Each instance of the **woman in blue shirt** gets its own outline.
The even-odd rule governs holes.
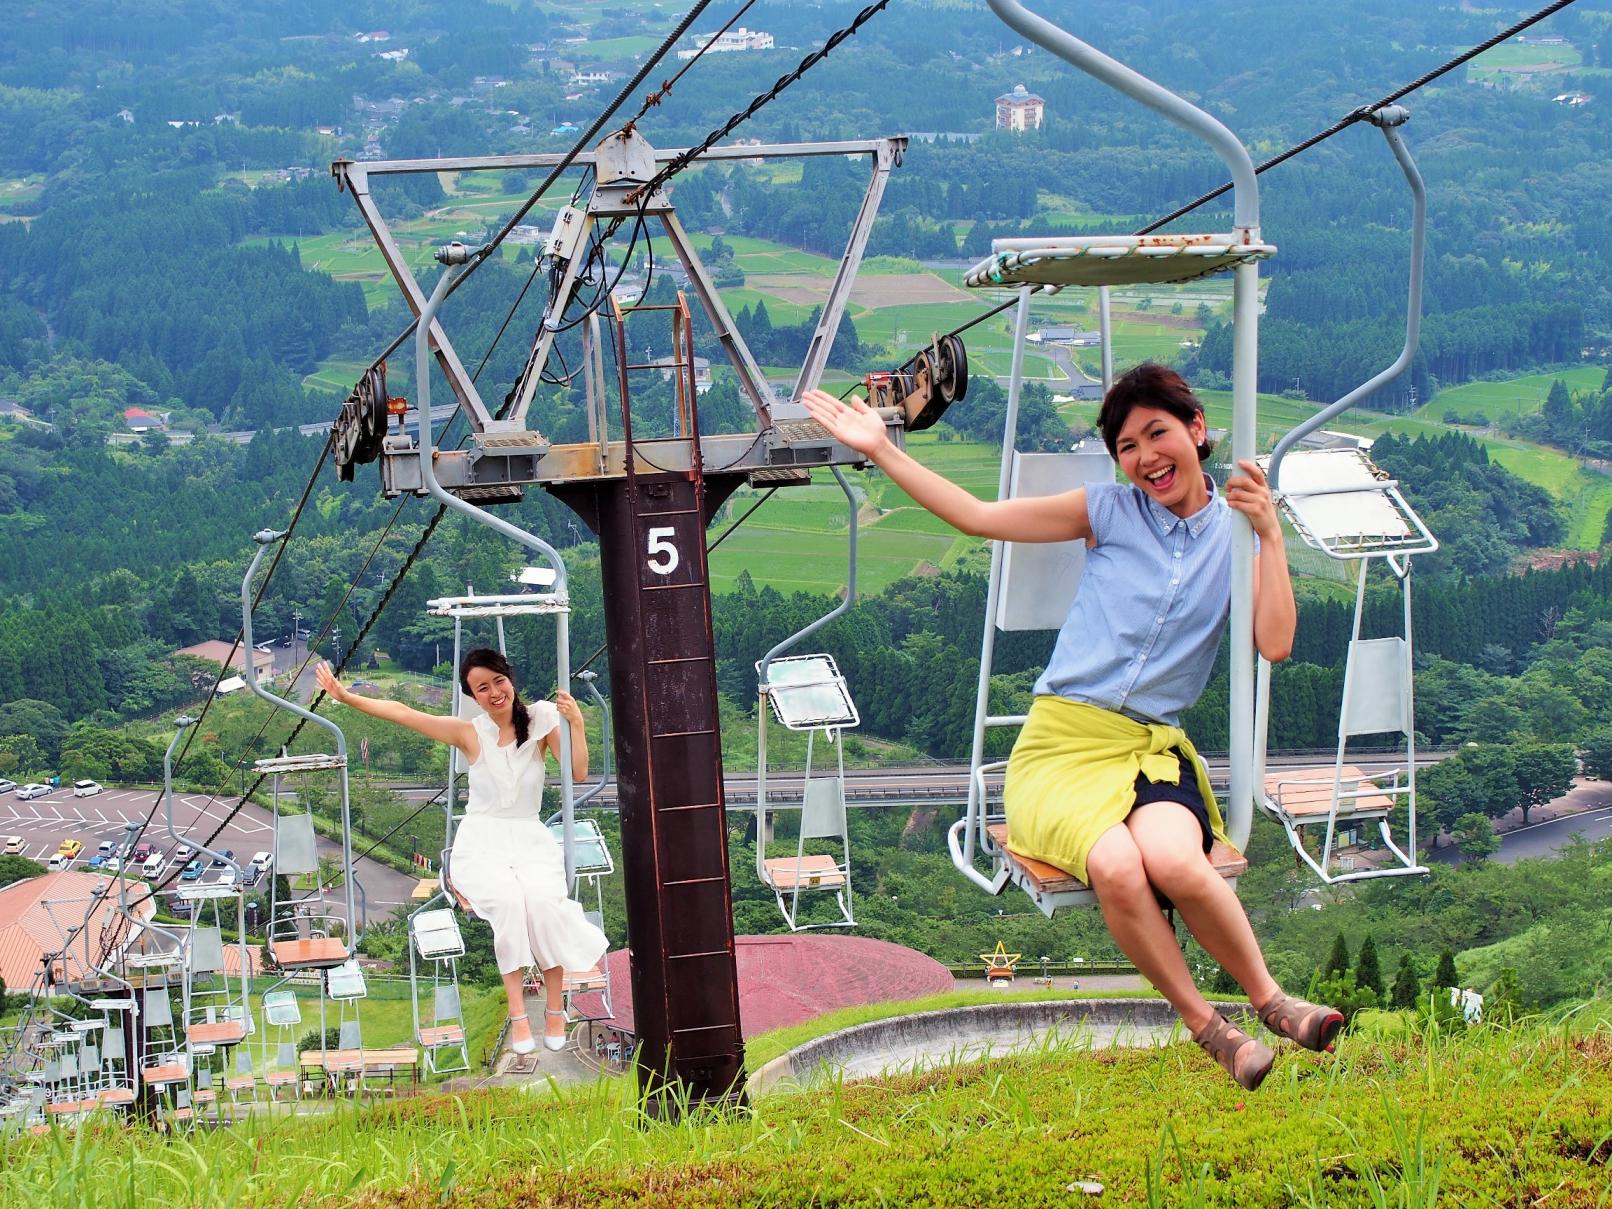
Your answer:
[[[920,464],[888,441],[883,420],[856,395],[845,403],[818,389],[802,397],[808,412],[839,441],[864,454],[917,502],[964,533],[1009,542],[1085,540],[1089,549],[1080,587],[1007,768],[1005,803],[1014,851],[1073,872],[1094,889],[1111,934],[1141,972],[1176,1008],[1193,1037],[1245,1088],[1257,1088],[1275,1059],[1271,1049],[1225,1020],[1199,993],[1155,894],[1174,904],[1199,942],[1242,986],[1268,1028],[1310,1049],[1330,1050],[1342,1014],[1285,995],[1270,976],[1241,903],[1205,856],[1216,838],[1224,840],[1221,818],[1202,765],[1177,721],[1206,685],[1229,614],[1231,509],[1241,512],[1256,534],[1253,637],[1260,654],[1275,663],[1289,656],[1297,622],[1280,523],[1264,476],[1253,462],[1241,461],[1222,498],[1200,466],[1210,452],[1202,406],[1182,377],[1166,367],[1145,363],[1117,379],[1101,405],[1098,428],[1129,483],[1096,484],[1051,496],[984,502]]]

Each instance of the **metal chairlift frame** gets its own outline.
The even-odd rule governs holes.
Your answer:
[[[1295,852],[1326,884],[1428,872],[1417,860],[1411,569],[1412,555],[1437,551],[1439,544],[1401,494],[1395,481],[1374,474],[1375,468],[1360,454],[1360,481],[1341,487],[1332,482],[1310,490],[1282,490],[1282,466],[1302,439],[1402,375],[1412,362],[1419,344],[1426,220],[1426,186],[1399,129],[1409,118],[1408,110],[1396,105],[1371,112],[1365,118],[1381,130],[1412,192],[1413,208],[1405,342],[1394,362],[1280,438],[1269,459],[1268,482],[1301,539],[1336,560],[1358,562],[1355,608],[1345,670],[1337,751],[1330,779],[1329,807],[1324,815],[1299,816],[1282,802],[1282,784],[1298,784],[1304,778],[1284,778],[1274,793],[1267,791],[1264,760],[1270,701],[1270,663],[1259,660],[1256,700],[1259,806],[1282,825]],[[1403,697],[1394,724],[1405,736],[1405,769],[1385,788],[1352,775],[1346,766],[1348,737],[1367,732],[1351,722],[1358,693],[1371,693],[1376,685],[1363,685],[1360,668],[1382,642],[1399,644],[1384,650],[1399,665],[1393,671]],[[1352,495],[1386,500],[1403,532],[1392,534],[1329,535],[1303,517],[1303,502],[1324,498],[1341,504]],[[1400,583],[1403,606],[1402,636],[1385,640],[1360,638],[1367,580],[1373,559],[1380,559]],[[1334,872],[1333,859],[1338,821],[1354,817],[1376,818],[1381,840],[1399,862],[1395,866]],[[1404,802],[1407,819],[1406,845],[1403,850],[1392,838],[1388,812],[1395,798]],[[1325,821],[1325,831],[1319,860],[1305,846],[1303,829]],[[1363,811],[1362,798],[1389,802]],[[1325,776],[1308,779],[1311,785],[1325,784]]]
[[[756,874],[762,885],[774,893],[777,906],[791,932],[823,928],[856,926],[851,883],[852,868],[844,792],[843,729],[859,724],[855,705],[836,668],[833,675],[850,709],[849,716],[838,714],[828,721],[790,723],[775,697],[779,688],[769,679],[773,663],[781,661],[784,653],[848,611],[855,600],[858,540],[858,505],[849,483],[838,465],[829,467],[848,503],[848,581],[844,599],[834,608],[777,644],[756,665],[758,681],[757,735]],[[767,718],[776,708],[780,723],[793,730],[806,730],[808,735],[796,858],[788,886],[783,885],[765,854],[771,829],[769,824]],[[815,809],[812,803],[813,786],[825,778],[813,778],[813,749],[815,734],[820,728],[836,749],[836,768],[828,782],[837,801],[837,815],[843,852],[831,867],[807,866],[808,819]],[[841,918],[802,924],[799,913],[801,891],[812,893],[833,892]]]
[[[1017,285],[1019,292],[998,499],[1008,498],[1032,292],[1075,284],[1098,287],[1105,390],[1112,377],[1108,285],[1183,280],[1225,270],[1233,272],[1232,459],[1252,459],[1255,445],[1259,261],[1276,253],[1260,236],[1258,183],[1251,158],[1239,140],[1219,120],[1029,10],[1016,0],[987,0],[993,12],[1018,33],[1092,77],[1149,108],[1206,143],[1227,167],[1233,183],[1233,231],[1216,235],[1118,236],[995,240],[992,256],[969,272],[968,285]],[[1049,916],[1060,907],[1095,904],[1095,894],[1071,877],[1049,890],[998,842],[1004,819],[990,811],[986,779],[1006,766],[983,758],[987,729],[1023,725],[1024,715],[990,715],[988,701],[997,608],[1005,590],[1004,543],[995,542],[992,552],[970,766],[969,793],[964,815],[947,831],[953,865],[978,887],[995,896],[1012,880]],[[1231,782],[1226,815],[1226,834],[1237,850],[1245,849],[1252,822],[1255,772],[1253,601],[1253,533],[1245,519],[1232,517],[1230,736]],[[981,856],[992,863],[989,875],[977,866]]]
[[[223,985],[219,992],[202,992],[208,999],[222,999],[222,1003],[209,1003],[198,1009],[193,970],[186,972],[192,984],[186,1006],[185,1036],[188,1046],[229,1046],[245,1042],[253,1030],[250,1002],[251,962],[245,918],[245,892],[241,866],[231,857],[177,834],[173,811],[173,753],[186,729],[197,720],[186,715],[176,719],[176,731],[165,752],[163,797],[165,834],[175,844],[193,844],[195,857],[206,856],[211,867],[221,867],[228,873],[228,881],[185,887],[182,881],[174,897],[191,905],[193,928],[200,929],[204,902],[212,902],[214,918],[212,927],[222,938],[221,899],[234,897],[239,961],[238,995],[231,996],[227,971],[221,968],[217,974]],[[219,1019],[218,1008],[223,1007],[223,1018]],[[192,954],[197,933],[193,932]],[[238,1037],[232,1026],[239,1024]]]
[[[340,725],[267,690],[258,681],[254,659],[245,658],[243,669],[245,681],[253,694],[334,736],[336,751],[331,755],[286,755],[255,762],[259,771],[273,773],[272,803],[274,864],[270,872],[270,908],[265,949],[270,959],[288,974],[306,969],[319,971],[321,1056],[326,1054],[327,983],[323,971],[354,958],[362,941],[361,889],[357,884],[353,856],[347,740]],[[293,914],[282,921],[276,881],[285,871],[281,848],[280,778],[284,772],[302,773],[317,771],[339,771],[344,916],[329,912],[316,856],[313,863],[315,886],[313,897],[289,902]],[[329,939],[333,922],[341,924],[343,948],[340,963],[322,960],[284,963],[275,952],[276,942],[300,938],[303,926]],[[253,650],[252,588],[259,566],[272,544],[285,538],[285,531],[262,530],[252,536],[257,548],[242,582],[243,650]],[[313,903],[322,914],[302,913],[301,905]],[[312,831],[311,813],[305,810],[298,817],[308,818],[307,828]]]

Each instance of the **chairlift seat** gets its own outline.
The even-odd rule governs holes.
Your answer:
[[[596,821],[590,818],[573,818],[573,848],[574,872],[579,877],[608,876],[614,872],[614,864],[604,839]],[[556,842],[563,846],[564,838],[563,820],[558,816],[550,818],[547,825]]]
[[[1269,243],[1251,242],[1236,234],[1154,234],[1146,235],[1096,235],[1012,238],[993,240],[992,253],[965,273],[964,283],[971,287],[1034,285],[1091,287],[1173,283],[1193,280],[1273,256],[1277,249]]]
[[[1344,765],[1339,768],[1329,766],[1269,773],[1265,777],[1265,801],[1267,808],[1299,824],[1325,821],[1333,815],[1333,784],[1341,772],[1340,792],[1336,805],[1336,819],[1383,818],[1397,805],[1391,795],[1395,790],[1384,791],[1357,766]]]
[[[419,1031],[418,1040],[422,1046],[431,1047],[463,1044],[466,1039],[465,1029],[460,1025],[423,1026]]]
[[[103,1089],[98,1093],[96,1098],[100,1104],[114,1106],[132,1104],[136,1098],[136,1093],[133,1087],[121,1086]]]
[[[789,857],[767,859],[764,864],[766,877],[770,886],[777,890],[788,892],[798,888],[802,890],[839,890],[845,886],[847,879],[844,871],[831,855],[807,855],[797,860]]]
[[[426,612],[431,615],[460,618],[475,618],[557,614],[570,612],[568,598],[562,595],[534,593],[519,594],[437,598],[426,602]]]
[[[205,1045],[214,1046],[235,1044],[245,1040],[247,1033],[246,1023],[241,1020],[220,1020],[189,1025],[186,1030],[187,1040],[193,1045]]]
[[[341,965],[348,960],[348,951],[344,941],[336,937],[270,939],[267,946],[270,958],[283,970],[327,969]]]
[[[443,908],[423,912],[413,918],[411,925],[414,943],[421,957],[432,960],[462,956],[465,951],[465,946],[455,913],[451,909]]]
[[[1016,853],[1009,845],[1006,821],[986,825],[987,832],[998,847],[1026,878],[1037,893],[1048,894],[1090,890],[1088,886],[1072,873],[1045,862]],[[1215,840],[1208,857],[1216,873],[1226,880],[1233,880],[1247,871],[1248,861],[1242,854],[1228,844]]]
[[[244,891],[244,887],[234,880],[206,883],[194,883],[180,887],[175,893],[179,901],[190,902],[221,899],[240,896]]]
[[[330,969],[326,975],[327,991],[331,999],[338,1001],[350,1001],[364,998],[368,993],[362,969],[356,960],[350,960]]]
[[[256,1085],[256,1079],[251,1073],[227,1077],[224,1082],[225,1089],[233,1093],[253,1090]]]
[[[141,1073],[142,1079],[148,1084],[155,1086],[187,1082],[188,1074],[185,1063],[181,1060],[161,1064],[144,1068]]]
[[[1294,451],[1279,463],[1278,503],[1302,541],[1336,559],[1427,553],[1438,549],[1438,543],[1398,489],[1397,483],[1359,448]],[[1258,459],[1262,468],[1269,470],[1269,457]]]
[[[345,755],[325,753],[304,753],[266,758],[254,761],[254,767],[257,772],[265,774],[282,774],[341,769],[347,767],[347,759]]]
[[[766,668],[766,690],[775,716],[781,724],[792,730],[809,730],[821,727],[838,729],[859,726],[859,715],[843,675],[831,655],[821,653],[774,659]],[[763,670],[758,662],[758,675]]]
[[[599,964],[595,964],[585,971],[565,970],[563,981],[563,989],[566,994],[573,994],[602,989],[608,985],[608,978]]]
[[[194,1105],[200,1105],[216,1103],[217,1097],[216,1090],[209,1088],[198,1088],[193,1094],[192,1101]]]

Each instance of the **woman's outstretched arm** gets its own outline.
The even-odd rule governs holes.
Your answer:
[[[467,720],[454,717],[425,713],[396,701],[361,695],[341,684],[327,662],[321,661],[316,670],[316,679],[320,688],[337,701],[368,715],[406,727],[434,740],[451,744],[472,758],[479,753],[470,751],[470,745],[475,742],[473,727]]]
[[[1028,542],[1053,542],[1092,538],[1084,487],[1053,495],[984,502],[910,457],[888,440],[883,419],[857,395],[843,401],[824,391],[813,389],[801,396],[808,413],[838,440],[865,455],[923,507],[962,532],[991,539]]]

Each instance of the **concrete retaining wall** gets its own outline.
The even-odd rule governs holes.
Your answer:
[[[1149,1046],[1165,1044],[1179,1020],[1172,1007],[1161,999],[1016,999],[888,1018],[855,1026],[819,1037],[769,1062],[748,1079],[747,1090],[752,1096],[787,1087],[805,1087],[824,1077],[858,1078],[902,1072],[1009,1053],[1040,1045],[1067,1044],[1103,1048],[1111,1046]],[[1222,1012],[1248,1011],[1246,1003],[1215,1004]]]

